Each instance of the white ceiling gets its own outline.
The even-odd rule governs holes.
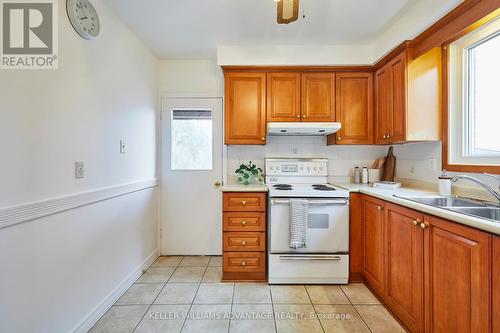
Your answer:
[[[325,45],[366,44],[371,42],[393,22],[400,12],[420,0],[301,0],[301,13],[305,11],[306,18],[288,25],[276,25],[276,12],[274,0],[104,0],[107,5],[162,59],[215,59],[217,45]]]

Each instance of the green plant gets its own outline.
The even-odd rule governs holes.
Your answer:
[[[247,163],[242,163],[239,167],[235,172],[236,173],[238,182],[245,185],[249,185],[252,181],[252,177],[256,180],[261,183],[263,183],[264,179],[263,170],[256,165],[250,161]]]

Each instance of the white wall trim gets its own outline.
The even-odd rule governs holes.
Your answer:
[[[119,283],[117,287],[113,290],[79,323],[70,331],[76,333],[87,333],[97,322],[133,284],[143,273],[143,270],[149,267],[159,256],[159,247],[152,254],[147,257],[145,261],[141,264],[123,280]]]
[[[223,98],[223,94],[222,92],[218,92],[196,93],[172,93],[165,91],[160,91],[160,99],[204,99],[219,98]]]
[[[77,208],[131,193],[158,186],[158,179],[155,178],[150,180],[134,182],[100,189],[67,195],[9,207],[0,208],[0,229],[17,224],[37,219]]]

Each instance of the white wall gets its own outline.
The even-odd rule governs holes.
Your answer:
[[[286,45],[264,46],[230,46],[220,45],[217,49],[217,61],[218,65],[257,65],[255,66],[274,65],[287,66],[300,65],[304,66],[309,65],[365,65],[374,63],[373,45],[370,44],[366,45]]]
[[[159,61],[158,70],[158,82],[160,94],[165,97],[169,96],[202,97],[223,97],[223,75],[220,68],[213,60],[163,60]]]
[[[0,208],[143,180],[156,178],[156,115],[157,105],[156,58],[114,15],[100,0],[92,1],[99,12],[102,28],[101,35],[93,41],[86,41],[76,35],[67,19],[64,0],[59,2],[59,70],[20,71],[14,70],[0,72]],[[0,332],[66,332],[72,330],[128,276],[157,250],[156,191],[149,189],[36,220],[0,229]],[[81,180],[74,180],[74,161],[84,161],[86,178]],[[119,154],[119,139],[127,140],[127,154]]]

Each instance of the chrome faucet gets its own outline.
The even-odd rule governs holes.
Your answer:
[[[451,178],[451,182],[456,182],[461,179],[465,179],[474,182],[482,187],[486,190],[499,201],[499,205],[500,204],[500,176],[493,175],[485,173],[483,174],[490,177],[498,181],[499,185],[499,190],[497,191],[496,191],[484,182],[474,177],[466,175],[458,175]]]

